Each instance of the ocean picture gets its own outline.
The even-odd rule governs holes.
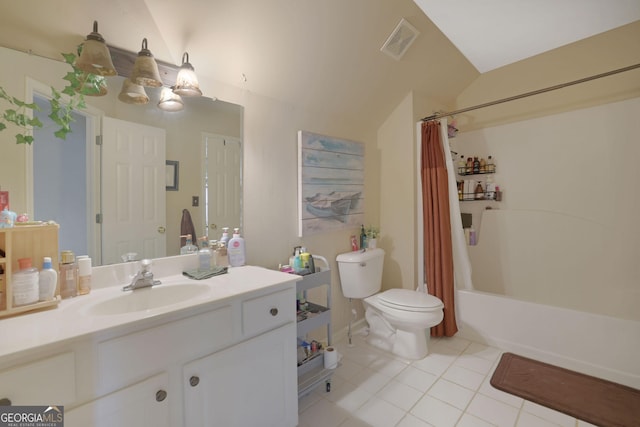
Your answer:
[[[304,131],[298,131],[298,167],[299,237],[340,229],[351,229],[361,226],[364,218],[364,143],[357,142],[326,136]]]

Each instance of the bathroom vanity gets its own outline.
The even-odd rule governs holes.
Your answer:
[[[163,284],[124,293],[121,284],[93,290],[89,295],[62,301],[56,309],[0,320],[0,399],[7,399],[14,405],[64,405],[65,426],[198,426],[202,425],[247,426],[297,426],[297,383],[295,343],[296,334],[295,291],[298,277],[257,267],[246,266],[229,269],[229,273],[201,281],[190,280],[181,275],[156,276]]]

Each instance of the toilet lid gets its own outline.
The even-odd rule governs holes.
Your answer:
[[[441,300],[436,297],[426,293],[405,289],[390,289],[378,295],[380,302],[387,306],[410,311],[428,311],[442,308],[443,304]]]

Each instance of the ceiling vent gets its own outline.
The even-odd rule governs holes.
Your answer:
[[[391,34],[382,46],[380,50],[395,59],[399,61],[419,34],[419,31],[407,21],[403,18],[402,18]]]

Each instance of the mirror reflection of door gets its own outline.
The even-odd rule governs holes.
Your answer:
[[[208,225],[207,232],[210,240],[218,240],[221,236],[223,227],[229,227],[230,232],[236,227],[242,228],[241,220],[242,184],[242,144],[238,138],[228,137],[217,135],[205,134],[203,138],[203,156],[205,163],[205,174],[203,194],[205,202],[205,221]]]
[[[166,235],[164,231],[166,224],[165,164],[166,160],[166,130],[117,119],[105,117],[103,121],[102,168],[103,220],[103,264],[122,263],[122,255],[132,252],[138,254],[137,259],[165,257],[166,253]]]
[[[33,97],[35,103],[40,107],[40,111],[34,111],[34,115],[43,123],[43,127],[33,129],[34,141],[32,145],[33,195],[33,220],[54,221],[60,225],[59,238],[59,250],[71,250],[77,255],[88,255],[99,261],[100,252],[95,249],[99,244],[99,230],[92,219],[93,205],[99,194],[93,191],[94,171],[98,177],[100,172],[94,170],[94,155],[99,155],[99,150],[94,149],[94,137],[91,127],[96,125],[92,121],[97,118],[73,112],[72,132],[63,140],[55,137],[53,133],[57,127],[48,116],[51,112],[49,100],[43,96],[34,92]],[[43,260],[33,260],[35,266]]]

